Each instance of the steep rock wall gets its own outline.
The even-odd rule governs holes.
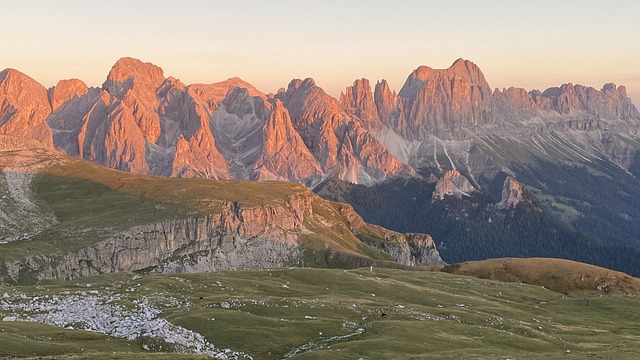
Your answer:
[[[365,241],[366,244],[379,249],[389,254],[399,263],[411,266],[427,266],[445,264],[442,259],[431,236],[426,234],[410,233],[404,234],[389,230],[380,226],[366,223],[355,211],[351,205],[343,204],[340,209],[350,225],[350,229],[354,234],[363,233],[374,236],[385,241],[376,241],[369,242]]]
[[[55,278],[69,279],[109,272],[134,271],[151,268],[161,272],[180,272],[228,270],[250,268],[278,267],[296,264],[302,253],[298,243],[286,236],[282,238],[276,236],[288,230],[273,225],[257,232],[255,227],[245,227],[234,214],[223,214],[168,220],[156,223],[138,226],[118,233],[90,247],[60,256],[31,257],[22,261],[6,264],[9,277],[13,280],[17,280],[22,272],[27,271],[33,273],[37,279]],[[259,216],[267,219],[269,215],[262,214]]]

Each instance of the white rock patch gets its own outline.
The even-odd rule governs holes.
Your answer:
[[[227,349],[219,349],[205,339],[201,334],[170,323],[166,320],[158,317],[160,310],[150,304],[147,299],[138,300],[134,301],[134,308],[130,309],[112,303],[121,299],[116,295],[105,296],[101,297],[84,293],[62,296],[52,295],[27,299],[21,295],[0,301],[0,309],[4,311],[10,311],[13,315],[3,317],[3,321],[19,321],[36,322],[71,329],[79,329],[96,332],[129,340],[134,340],[140,337],[149,337],[162,339],[167,343],[174,345],[178,352],[194,353],[212,356],[222,359],[254,359],[247,354]]]

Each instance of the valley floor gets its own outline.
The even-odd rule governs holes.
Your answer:
[[[292,359],[532,359],[599,358],[640,359],[640,299],[635,296],[612,296],[568,297],[541,287],[516,283],[508,283],[437,272],[373,269],[340,270],[334,269],[274,269],[270,270],[222,272],[199,274],[157,275],[109,274],[67,282],[57,281],[34,286],[0,287],[0,357],[34,357],[67,355],[71,358],[110,358],[114,359],[176,357],[168,352],[179,351],[201,355],[181,355],[185,358]]]

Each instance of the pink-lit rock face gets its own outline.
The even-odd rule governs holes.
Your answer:
[[[497,205],[497,209],[506,209],[517,206],[522,200],[523,196],[523,190],[521,185],[516,179],[509,175],[505,180],[503,185],[501,201]]]
[[[406,132],[414,139],[420,140],[432,135],[446,136],[449,132],[455,132],[464,127],[473,127],[487,122],[487,114],[490,107],[491,90],[482,73],[476,65],[467,60],[458,59],[447,69],[434,69],[424,66],[419,67],[410,74],[399,93],[400,97],[404,98],[404,116],[407,120],[406,126],[410,132]]]
[[[80,80],[76,79],[60,80],[55,86],[49,90],[50,101],[52,110],[58,109],[61,105],[70,101],[75,98],[79,98],[86,94],[89,90],[86,84]]]
[[[9,134],[21,137],[27,139],[34,139],[48,146],[52,146],[53,141],[51,128],[46,123],[46,118],[51,112],[46,89],[36,81],[24,74],[14,69],[5,69],[0,74],[0,134]]]
[[[599,157],[601,153],[626,170],[636,159],[636,151],[620,139],[600,135],[602,131],[628,132],[631,136],[640,130],[640,114],[627,97],[625,87],[607,84],[600,90],[579,85],[567,84],[542,91],[511,88],[491,91],[479,67],[469,60],[457,59],[447,70],[420,66],[411,73],[398,93],[393,91],[385,80],[377,81],[373,89],[368,79],[355,80],[336,100],[310,79],[293,79],[286,88],[268,96],[238,77],[217,83],[187,85],[172,77],[166,77],[161,67],[132,58],[122,58],[114,64],[101,88],[91,88],[78,79],[62,80],[48,91],[34,80],[16,70],[8,69],[0,72],[0,132],[38,141],[66,153],[118,169],[143,174],[188,177],[291,180],[313,184],[331,175],[355,183],[372,184],[397,175],[417,176],[415,170],[430,167],[465,168],[465,174],[490,179],[504,169],[495,151],[501,152],[489,137],[500,136],[513,145],[535,148],[545,156],[544,141],[552,131],[580,148]]]
[[[286,92],[282,92],[277,95],[283,102],[288,109],[293,121],[294,126],[309,149],[314,156],[325,173],[333,173],[342,179],[355,183],[371,183],[395,174],[414,174],[413,168],[402,163],[395,157],[368,131],[359,118],[349,115],[343,111],[338,101],[327,94],[310,79],[294,80],[290,83]],[[373,111],[370,105],[369,110]]]
[[[271,113],[262,127],[262,150],[258,159],[253,166],[254,176],[257,180],[277,180],[321,178],[323,173],[313,156],[300,136],[295,130],[288,112],[280,100],[274,98]]]
[[[377,129],[380,125],[380,119],[378,115],[378,111],[368,79],[360,79],[353,82],[353,85],[346,88],[345,92],[341,93],[340,98],[340,103],[342,107],[348,115],[356,117],[363,121],[363,125],[369,129]]]

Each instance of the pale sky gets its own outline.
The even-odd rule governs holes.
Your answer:
[[[481,68],[493,89],[512,86],[541,90],[569,82],[601,88],[606,81],[624,85],[637,106],[640,102],[640,0],[545,0],[527,1],[509,0],[375,1],[293,0],[265,1],[128,0],[92,1],[83,0],[29,1],[0,0],[0,8],[3,14],[0,24],[0,68],[16,68],[48,87],[65,78],[77,77],[91,86],[101,85],[113,63],[123,56],[135,57],[162,67],[166,73],[188,83],[211,83],[238,76],[265,92],[274,92],[294,78],[312,77],[329,93],[336,96],[357,78],[387,79],[392,89],[399,90],[409,73],[421,64],[444,69],[459,57],[473,61]]]

